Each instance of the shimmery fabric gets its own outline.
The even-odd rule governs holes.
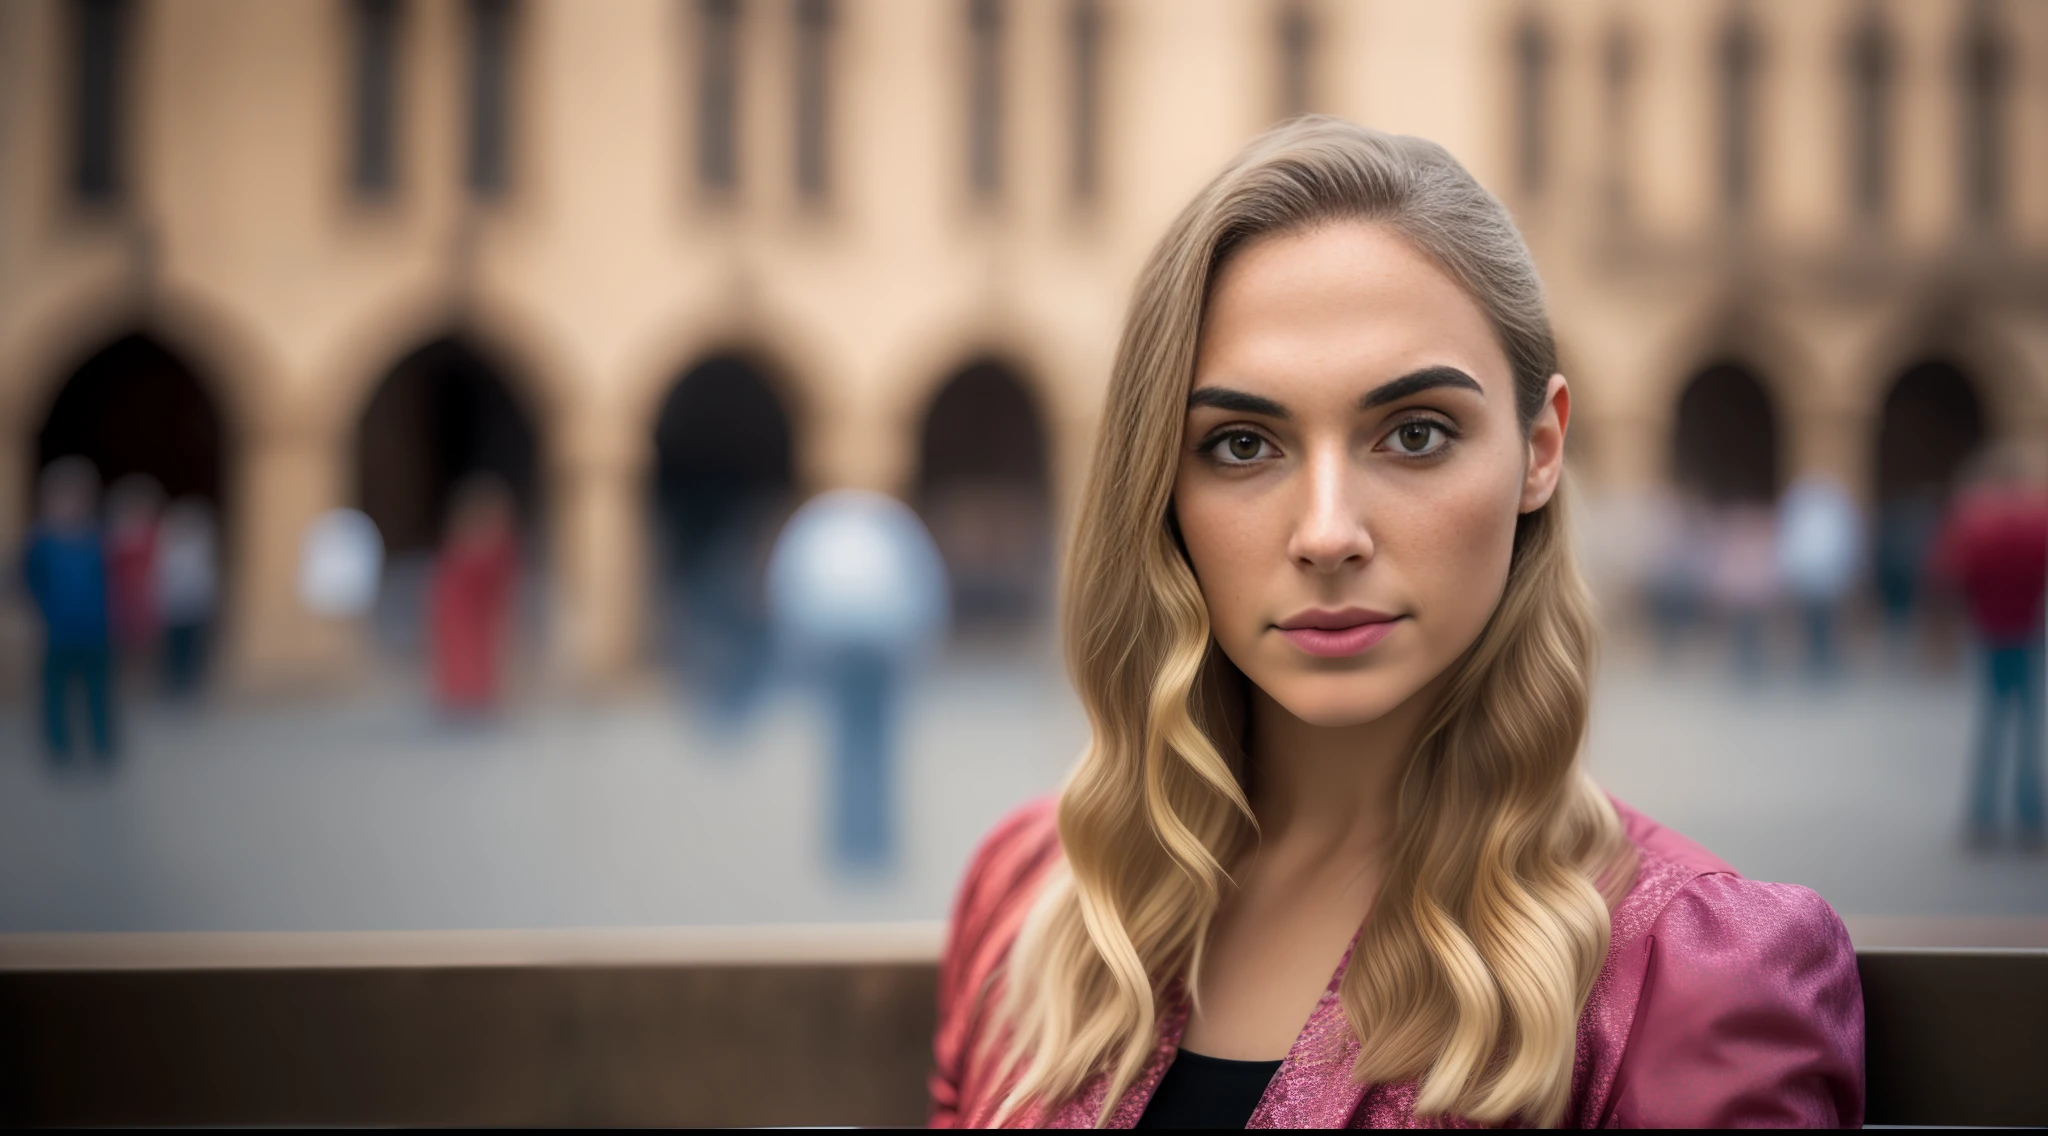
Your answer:
[[[1580,1018],[1572,1088],[1563,1124],[1572,1127],[1857,1126],[1863,1115],[1863,1009],[1852,946],[1837,916],[1817,895],[1801,887],[1748,881],[1699,846],[1616,802],[1641,861],[1635,885],[1612,914],[1612,945]],[[1002,1098],[992,1070],[1000,1048],[986,1035],[988,999],[1024,914],[1059,853],[1051,802],[1040,800],[1007,817],[977,851],[957,901],[941,970],[931,1119],[934,1126],[986,1126]],[[1337,995],[1348,950],[1247,1127],[1471,1127],[1458,1119],[1417,1118],[1415,1082],[1365,1086],[1350,1080],[1358,1048]],[[1146,1068],[1108,1116],[1111,1128],[1134,1126],[1176,1051],[1186,1022],[1187,1004],[1175,989],[1161,1007],[1159,1041]],[[1026,1109],[1011,1122],[1024,1126],[1092,1127],[1107,1093],[1099,1077],[1075,1099],[1052,1109]]]

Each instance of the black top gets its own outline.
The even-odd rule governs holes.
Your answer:
[[[1181,1049],[1163,1077],[1136,1127],[1141,1128],[1245,1128],[1282,1060],[1254,1061],[1220,1059]]]

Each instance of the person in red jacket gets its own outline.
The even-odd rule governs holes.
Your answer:
[[[1987,689],[1980,722],[1970,817],[1972,839],[1984,844],[1996,839],[2004,723],[2011,718],[2015,727],[2013,787],[2021,844],[2038,848],[2043,842],[2043,803],[2041,783],[2041,740],[2043,725],[2043,597],[2048,588],[2048,494],[2032,481],[2017,453],[2000,450],[1985,457],[1972,484],[1953,505],[1935,548],[1934,573],[1958,587],[1984,649]]]
[[[499,659],[516,570],[517,548],[515,509],[509,490],[498,479],[481,476],[465,483],[455,496],[446,541],[435,566],[429,600],[435,698],[442,710],[458,717],[476,716],[489,710],[498,699]]]

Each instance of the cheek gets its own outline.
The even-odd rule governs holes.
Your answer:
[[[1454,656],[1465,649],[1487,620],[1502,594],[1512,554],[1517,513],[1519,480],[1490,476],[1449,482],[1401,513],[1398,531],[1384,531],[1380,548],[1398,568],[1419,616],[1443,655]]]
[[[1273,535],[1261,529],[1262,518],[1270,522],[1271,511],[1250,507],[1214,485],[1189,485],[1185,478],[1177,486],[1173,508],[1190,561],[1201,589],[1215,635],[1227,645],[1238,625],[1258,603],[1257,582],[1261,567],[1268,564]]]

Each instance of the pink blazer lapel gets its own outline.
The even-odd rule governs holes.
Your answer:
[[[1351,1074],[1360,1047],[1346,1017],[1338,991],[1353,949],[1348,946],[1325,990],[1247,1124],[1247,1128],[1346,1128],[1366,1089],[1353,1081]]]

